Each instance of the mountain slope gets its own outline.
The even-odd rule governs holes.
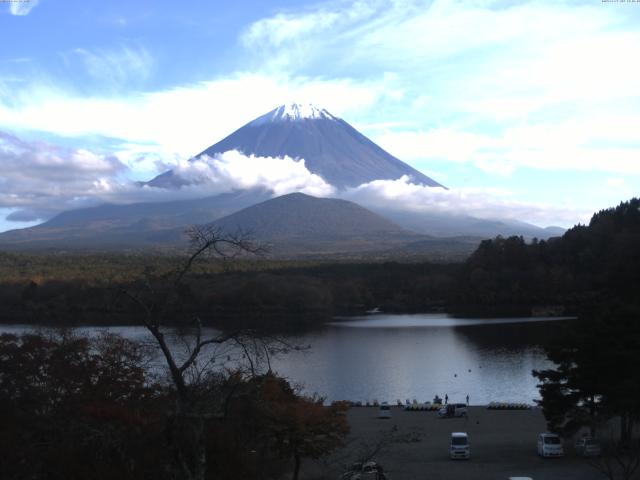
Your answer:
[[[339,188],[353,187],[379,179],[397,179],[404,175],[410,176],[413,182],[435,187],[442,185],[406,164],[381,148],[343,120],[332,115],[328,112],[312,106],[292,105],[281,106],[240,128],[227,137],[203,151],[197,156],[206,155],[211,156],[231,150],[237,150],[249,155],[276,157],[287,157],[304,159],[306,167],[332,185]],[[177,188],[186,182],[171,171],[159,175],[148,183],[152,186],[166,188]]]

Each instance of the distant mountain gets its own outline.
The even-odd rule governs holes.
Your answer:
[[[225,194],[198,200],[126,205],[106,205],[66,212],[39,226],[0,233],[0,249],[109,250],[184,249],[187,242],[184,228],[194,224],[208,224],[218,227],[227,233],[248,232],[255,240],[268,247],[269,254],[276,257],[389,258],[424,256],[451,258],[450,253],[457,258],[471,254],[481,239],[436,239],[403,229],[391,221],[357,204],[345,200],[314,197],[300,193],[294,193],[271,199],[268,192],[253,190]],[[236,212],[238,204],[246,207]]]
[[[124,205],[104,204],[99,206],[63,212],[52,219],[34,228],[38,229],[80,226],[84,228],[107,229],[105,228],[130,226],[142,221],[152,224],[159,228],[169,228],[189,224],[209,222],[245,207],[271,197],[269,193],[263,190],[241,190],[198,199],[148,203],[137,203]]]
[[[365,204],[367,208],[390,219],[402,227],[417,233],[430,235],[436,237],[447,237],[466,236],[486,238],[492,238],[498,235],[507,236],[515,235],[531,238],[545,239],[562,235],[566,230],[560,227],[552,227],[542,228],[526,222],[503,219],[483,219],[466,215],[450,213],[422,211],[403,210],[397,204],[384,208],[369,206]]]
[[[247,124],[196,156],[207,155],[212,156],[232,150],[237,150],[249,155],[276,157],[286,156],[303,159],[308,170],[321,176],[325,181],[338,188],[353,187],[379,179],[397,179],[405,175],[409,176],[413,183],[436,187],[442,185],[393,156],[374,143],[343,120],[322,109],[309,105],[292,104],[281,106]],[[178,188],[187,182],[172,171],[167,171],[147,183],[151,186],[166,188]]]
[[[184,245],[186,240],[181,232],[189,225],[208,223],[245,207],[270,198],[270,193],[263,190],[243,190],[194,200],[118,205],[109,204],[64,212],[38,226],[0,233],[0,247],[25,248],[77,248],[90,249],[113,248],[138,248],[146,246]]]

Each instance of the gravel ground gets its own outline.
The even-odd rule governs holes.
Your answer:
[[[524,476],[539,480],[600,480],[604,478],[584,459],[575,456],[571,445],[565,445],[566,456],[562,458],[544,459],[537,456],[536,444],[537,434],[546,431],[544,417],[539,409],[519,411],[489,410],[484,407],[469,407],[469,418],[442,419],[434,412],[408,412],[399,407],[392,407],[392,419],[378,419],[376,407],[356,407],[350,409],[347,415],[351,428],[351,434],[347,446],[322,462],[307,461],[303,464],[301,477],[305,479],[338,479],[344,466],[358,459],[360,452],[383,445],[374,459],[383,465],[391,480],[412,480],[416,479],[433,480],[505,480],[512,476]],[[468,432],[471,449],[471,459],[450,461],[448,453],[450,433],[455,431]]]

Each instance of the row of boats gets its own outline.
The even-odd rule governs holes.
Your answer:
[[[527,410],[532,408],[532,406],[528,404],[524,403],[499,402],[498,402],[490,402],[487,408],[497,410]]]
[[[397,406],[402,408],[407,411],[438,411],[447,404],[440,403],[424,402],[419,402],[416,400],[410,401],[408,398],[404,404],[400,399],[396,401]],[[496,410],[527,410],[532,408],[532,405],[526,403],[512,402],[491,402],[487,405],[487,409]],[[384,404],[388,404],[385,402],[379,403],[376,399],[372,402],[367,401],[363,402],[359,401],[355,402],[352,401],[348,402],[350,407],[378,407]]]

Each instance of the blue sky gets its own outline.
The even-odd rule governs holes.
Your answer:
[[[374,189],[377,196],[409,205],[464,211],[487,217],[506,216],[544,225],[569,225],[587,220],[593,211],[613,205],[640,193],[640,3],[588,1],[443,1],[389,0],[316,2],[272,1],[205,2],[123,1],[96,2],[33,0],[0,4],[0,118],[0,231],[35,224],[62,210],[98,203],[164,199],[163,192],[141,192],[131,183],[172,168],[254,118],[283,103],[293,101],[314,103],[341,117],[396,156],[451,188],[447,195],[392,182]]]

